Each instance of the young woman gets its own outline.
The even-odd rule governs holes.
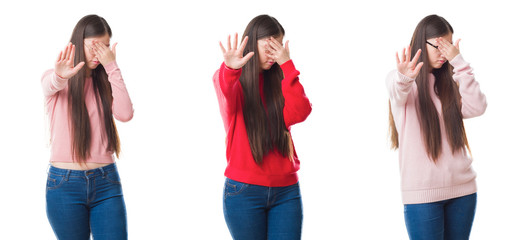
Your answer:
[[[115,58],[115,44],[109,48],[112,32],[105,19],[95,15],[89,15],[82,18],[75,27],[70,42],[59,55],[54,68],[43,73],[42,84],[48,113],[50,120],[51,146],[50,166],[48,175],[46,196],[47,206],[47,215],[57,239],[89,239],[91,232],[94,239],[127,239],[126,211],[119,177],[113,156],[114,152],[118,156],[120,150],[119,139],[113,117],[123,122],[128,121],[134,116],[131,102]]]
[[[402,195],[406,225],[410,239],[468,239],[475,213],[477,188],[475,180],[476,174],[471,167],[472,158],[468,155],[469,147],[462,118],[470,118],[482,115],[487,107],[486,99],[474,77],[472,69],[459,52],[459,39],[452,45],[453,27],[443,18],[436,15],[430,15],[421,20],[416,28],[409,47],[403,50],[400,59],[397,52],[397,69],[389,74],[386,81],[390,100],[390,124],[392,147],[399,148],[399,153]],[[411,49],[419,49],[413,54]]]
[[[223,207],[226,222],[233,239],[300,239],[302,222],[302,206],[297,174],[300,162],[296,154],[290,133],[290,127],[294,124],[304,121],[311,111],[311,105],[298,78],[299,73],[290,59],[288,41],[283,47],[284,30],[276,19],[267,15],[261,15],[254,18],[248,25],[244,33],[242,42],[238,48],[236,33],[232,43],[229,35],[226,48],[220,43],[224,58],[224,62],[215,74],[213,79],[227,136],[227,166],[225,172],[226,179],[224,188]]]

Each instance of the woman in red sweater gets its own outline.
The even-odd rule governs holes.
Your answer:
[[[300,165],[290,133],[290,127],[294,124],[304,121],[311,112],[311,105],[298,78],[299,73],[290,59],[288,43],[282,44],[285,33],[284,29],[276,19],[267,15],[261,15],[254,18],[248,25],[243,35],[241,45],[237,46],[238,37],[236,33],[232,43],[229,35],[226,47],[220,43],[224,58],[224,62],[215,74],[213,79],[227,136],[226,149],[227,165],[225,172],[226,179],[224,188],[223,207],[226,223],[234,239],[300,239],[302,223],[302,206],[297,173]]]

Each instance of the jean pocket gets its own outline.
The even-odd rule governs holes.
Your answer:
[[[227,196],[234,196],[239,194],[249,187],[249,184],[238,182],[230,179],[226,179],[225,185],[224,188],[224,195]]]
[[[113,184],[117,184],[120,185],[121,183],[121,181],[119,175],[117,171],[110,171],[105,173],[105,177],[104,178],[109,182]]]
[[[51,173],[49,173],[47,178],[47,182],[46,186],[47,190],[53,190],[58,188],[65,182],[64,178],[65,180],[64,176],[60,175],[56,175]]]

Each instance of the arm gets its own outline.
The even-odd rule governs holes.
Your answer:
[[[409,93],[411,92],[415,83],[415,79],[407,77],[396,70],[393,70],[387,75],[386,80],[386,86],[389,94],[389,98],[393,106],[402,106],[406,104]]]
[[[122,122],[126,122],[132,119],[134,111],[131,101],[122,77],[121,72],[116,62],[116,47],[117,43],[114,43],[111,49],[107,46],[96,40],[92,40],[92,48],[90,49],[94,51],[95,55],[103,66],[108,76],[108,81],[110,82],[111,86],[113,100],[112,104],[112,108],[113,116],[118,120]]]
[[[113,100],[112,106],[112,110],[114,117],[118,120],[122,122],[126,122],[132,119],[134,111],[132,103],[127,90],[119,68],[115,60],[105,65],[104,68],[108,75],[108,79],[111,85]]]
[[[221,113],[224,117],[235,112],[235,108],[237,103],[238,96],[240,84],[239,80],[241,73],[241,69],[232,69],[226,66],[225,63],[222,63],[220,69],[216,71],[213,77],[213,81],[220,107]]]
[[[469,63],[465,62],[461,54],[459,54],[449,62],[454,67],[453,72],[454,72],[453,79],[458,83],[459,87],[459,91],[462,98],[461,104],[462,108],[461,110],[464,118],[471,118],[476,117],[482,115],[485,111],[487,107],[487,103],[485,95],[481,92],[480,87],[477,81],[475,81],[473,70],[470,66]]]
[[[55,73],[54,69],[49,69],[51,70],[48,70],[42,75],[41,82],[42,87],[43,91],[45,97],[50,97],[54,95],[66,87],[68,83],[68,79],[64,79],[60,77]]]
[[[283,112],[285,124],[288,129],[293,125],[297,123],[304,121],[310,114],[312,109],[311,104],[309,100],[305,94],[304,89],[299,80],[298,75],[300,74],[293,64],[292,60],[288,60],[280,66],[284,74],[284,78],[281,83],[282,87],[282,92],[285,102]]]

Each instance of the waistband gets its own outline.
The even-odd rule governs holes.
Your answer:
[[[108,173],[109,172],[117,171],[117,168],[115,163],[113,163],[106,166],[98,168],[87,170],[74,170],[58,168],[51,165],[49,165],[48,173],[56,175],[58,175],[70,177],[77,177],[81,176],[82,177],[104,175]]]

